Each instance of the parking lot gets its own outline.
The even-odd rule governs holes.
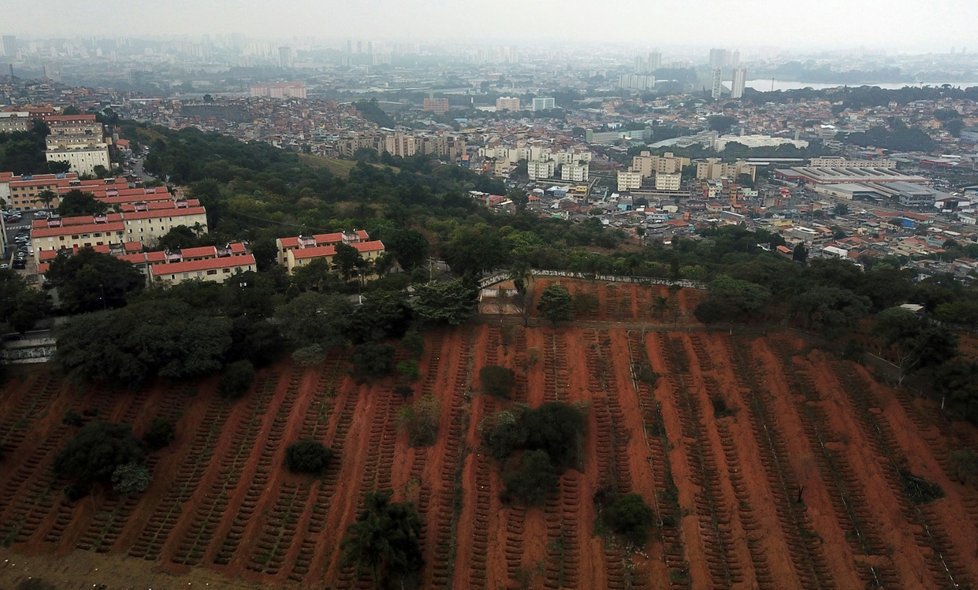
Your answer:
[[[0,268],[11,268],[26,273],[34,269],[33,250],[30,239],[30,230],[32,221],[36,218],[46,217],[47,213],[43,211],[25,212],[21,213],[11,212],[4,213],[4,222],[6,229],[7,243],[3,245],[5,254],[0,264]]]

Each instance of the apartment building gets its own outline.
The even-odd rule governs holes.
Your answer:
[[[655,173],[654,186],[656,191],[679,191],[681,186],[682,175],[678,173],[672,174],[667,174]]]
[[[206,210],[195,201],[172,201],[151,207],[147,204],[138,204],[123,208],[122,212],[91,216],[80,216],[34,221],[31,236],[36,261],[47,250],[72,249],[78,247],[115,246],[134,241],[152,245],[174,228],[181,225],[192,228],[202,233],[207,233]]]
[[[423,99],[422,110],[426,112],[431,112],[439,115],[448,113],[450,109],[449,99],[445,98],[426,97]]]
[[[496,111],[511,111],[515,112],[520,110],[521,105],[519,97],[499,97],[496,101]]]
[[[317,259],[323,259],[331,265],[338,244],[345,244],[357,250],[361,258],[373,262],[386,251],[384,244],[378,240],[371,240],[369,234],[364,230],[356,230],[351,232],[339,232],[278,238],[276,242],[278,263],[286,267],[290,274],[297,267],[304,266]]]
[[[554,160],[534,160],[527,163],[527,172],[528,176],[531,180],[535,180],[552,178],[556,170],[556,164]]]
[[[173,285],[192,280],[221,283],[241,273],[257,270],[255,257],[240,243],[231,243],[221,248],[213,247],[191,248],[178,251],[165,253],[165,262],[148,265],[149,281],[153,284],[166,284]]]
[[[92,175],[98,165],[108,170],[111,166],[109,158],[108,144],[103,137],[103,125],[96,120],[95,115],[57,115],[44,118],[52,131],[46,139],[46,161],[51,162],[68,162],[71,170],[82,175]]]
[[[542,111],[551,110],[555,108],[555,98],[551,97],[540,97],[538,98],[533,98],[531,105],[531,110],[536,112],[537,111]]]
[[[756,166],[748,164],[742,161],[738,161],[733,163],[724,163],[718,158],[709,158],[705,161],[696,163],[696,178],[700,180],[718,180],[721,178],[736,179],[741,175],[748,175],[752,181],[756,178]]]
[[[691,162],[689,158],[681,157],[676,157],[673,153],[668,152],[661,156],[651,154],[649,151],[642,151],[639,156],[634,156],[630,170],[641,173],[643,178],[650,177],[654,174],[670,174],[681,173],[684,167],[689,166]]]
[[[811,158],[808,166],[818,168],[841,168],[845,169],[852,168],[872,168],[895,169],[897,165],[896,161],[891,159],[859,160],[849,160],[845,158],[836,157]]]
[[[617,190],[620,192],[624,192],[641,189],[643,175],[639,172],[631,171],[617,171]]]
[[[30,113],[26,112],[0,112],[0,133],[9,133],[26,132],[32,129],[33,125],[33,121],[30,117]]]
[[[561,167],[561,179],[565,181],[578,182],[587,182],[589,178],[589,163],[578,162],[573,164],[563,164]]]

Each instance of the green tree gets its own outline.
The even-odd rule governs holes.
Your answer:
[[[515,375],[512,369],[495,365],[489,365],[482,368],[479,374],[481,386],[484,393],[498,397],[507,398],[511,392],[515,379]]]
[[[429,244],[424,235],[417,231],[409,229],[400,229],[392,232],[388,237],[385,233],[384,242],[387,252],[391,253],[402,268],[407,271],[423,266],[427,261],[429,253]]]
[[[86,246],[73,255],[56,257],[45,276],[58,291],[62,309],[72,314],[125,306],[130,296],[142,290],[145,284],[145,279],[138,269],[130,263],[118,259],[110,255],[96,252]]]
[[[901,385],[906,375],[928,367],[936,366],[955,356],[957,345],[956,338],[944,328],[923,321],[913,313],[902,308],[892,308],[877,314],[874,324],[874,332],[889,351],[899,371],[898,381]]]
[[[571,297],[567,289],[558,283],[555,283],[548,286],[543,292],[537,307],[538,312],[555,326],[560,322],[565,321],[572,321],[574,318],[574,312]]]
[[[859,321],[868,315],[871,303],[868,298],[855,295],[851,290],[829,286],[816,286],[798,293],[791,302],[796,315],[804,327],[817,330],[832,338],[838,338],[846,332],[857,327]]]
[[[635,546],[641,548],[645,546],[648,541],[649,533],[654,521],[654,514],[652,510],[639,494],[628,494],[617,498],[602,510],[600,516],[603,523],[611,530]]]
[[[950,453],[950,463],[957,481],[963,485],[967,485],[978,481],[978,455],[971,449],[965,448],[955,450]]]
[[[183,248],[194,247],[198,245],[198,238],[193,229],[185,225],[178,225],[173,228],[158,240],[157,246],[161,249],[174,251],[178,251]]]
[[[297,346],[307,346],[317,343],[325,348],[343,345],[347,342],[347,337],[354,309],[353,305],[345,296],[307,292],[300,295],[277,310],[276,316],[280,321],[283,335]]]
[[[800,262],[804,263],[807,262],[808,256],[808,250],[803,242],[799,242],[793,250],[792,256],[792,260],[796,262]]]
[[[727,133],[731,128],[734,125],[738,122],[736,117],[721,115],[716,115],[708,117],[708,126],[710,130],[715,131],[721,134]]]
[[[294,473],[299,473],[319,475],[323,474],[334,457],[334,452],[318,441],[302,440],[288,446],[285,455],[285,463],[288,469]]]
[[[359,253],[355,248],[344,243],[339,243],[335,246],[336,252],[333,258],[333,264],[340,272],[344,280],[350,280],[356,271],[359,263],[361,259]]]
[[[50,303],[45,293],[31,288],[26,283],[16,272],[10,269],[0,269],[0,326],[5,322],[14,330],[20,333],[24,333],[33,327],[35,323],[49,313]]]
[[[366,342],[359,345],[354,348],[351,359],[354,366],[354,370],[358,377],[365,379],[390,375],[394,369],[394,348],[391,344]]]
[[[104,202],[98,200],[90,193],[86,193],[76,189],[72,189],[61,198],[58,207],[58,213],[63,217],[96,215],[105,213],[108,209],[108,205]]]
[[[726,275],[721,275],[709,284],[708,289],[709,297],[697,307],[694,313],[699,320],[705,323],[721,321],[748,321],[762,315],[766,310],[772,294],[764,287],[752,282],[732,278]]]
[[[148,429],[142,438],[142,441],[147,448],[152,451],[168,447],[175,437],[175,431],[173,423],[160,417],[154,417]]]
[[[437,324],[459,325],[470,319],[476,311],[478,290],[468,281],[460,278],[448,281],[438,281],[416,286],[410,304],[418,318],[425,322]]]
[[[542,505],[548,494],[556,490],[559,481],[557,471],[545,450],[529,450],[509,460],[503,472],[502,477],[505,488],[504,498],[511,499],[523,504],[531,506]]]
[[[459,227],[448,242],[444,243],[441,248],[443,257],[456,275],[477,274],[499,268],[507,264],[510,259],[510,253],[498,230],[485,224],[480,223],[475,225],[467,225]]]
[[[390,492],[373,492],[366,495],[364,507],[358,515],[357,520],[348,527],[341,545],[344,564],[355,565],[360,573],[369,572],[376,587],[401,588],[414,582],[423,564],[420,540],[422,522],[413,504],[391,502]]]
[[[97,421],[84,426],[78,433],[59,453],[55,458],[54,469],[58,475],[73,479],[80,490],[86,490],[94,483],[111,483],[115,470],[120,466],[130,464],[142,464],[144,457],[142,448],[133,436],[129,425]]]
[[[229,320],[194,308],[181,301],[139,301],[123,309],[76,316],[57,330],[58,347],[53,361],[62,371],[93,380],[107,380],[125,384],[139,384],[154,376],[169,378],[184,378],[214,373],[221,368],[224,356],[231,343]]]
[[[238,398],[245,394],[250,388],[255,376],[255,369],[251,362],[247,360],[240,360],[228,364],[225,368],[221,380],[220,391],[223,396],[230,398]]]

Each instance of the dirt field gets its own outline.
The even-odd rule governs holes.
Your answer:
[[[658,288],[562,281],[574,291],[590,291],[600,302],[584,327],[529,328],[508,324],[476,325],[429,334],[417,389],[440,398],[443,412],[437,445],[427,449],[411,449],[397,424],[401,401],[388,381],[369,386],[354,383],[342,358],[305,371],[285,363],[260,372],[252,391],[239,402],[226,402],[216,395],[216,380],[153,387],[144,391],[107,391],[63,382],[42,367],[16,370],[0,396],[0,440],[7,456],[0,465],[0,538],[8,547],[0,556],[0,588],[9,588],[31,574],[70,589],[105,584],[110,588],[262,587],[352,588],[366,585],[340,563],[339,540],[367,491],[386,489],[417,504],[424,518],[424,588],[739,588],[744,589],[963,588],[978,579],[978,491],[951,480],[950,451],[963,445],[978,448],[974,428],[948,423],[929,405],[876,383],[862,368],[810,348],[797,337],[782,333],[759,338],[696,328],[689,313],[699,295]],[[513,368],[518,375],[513,400],[534,405],[556,400],[585,404],[589,420],[583,472],[569,471],[544,507],[530,510],[501,504],[499,470],[478,448],[480,420],[509,403],[478,394],[478,370],[493,363]],[[130,501],[99,493],[75,503],[66,501],[49,465],[75,428],[60,424],[66,410],[132,424],[140,434],[155,415],[177,420],[177,442],[151,459],[153,482],[146,494]],[[659,526],[643,552],[629,552],[595,533],[594,491],[608,486],[641,494],[653,508]],[[319,439],[339,452],[339,459],[321,479],[292,476],[282,466],[284,447],[297,438]],[[904,488],[908,472],[940,485],[946,497],[928,504],[914,505]],[[664,306],[653,307],[656,297],[675,298],[675,329],[653,331]],[[648,363],[660,377],[653,383],[642,382],[636,369]]]

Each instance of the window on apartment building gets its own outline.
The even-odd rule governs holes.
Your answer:
[[[217,273],[217,270],[215,269],[210,269],[212,270],[209,270],[205,273],[209,276],[218,274]]]

